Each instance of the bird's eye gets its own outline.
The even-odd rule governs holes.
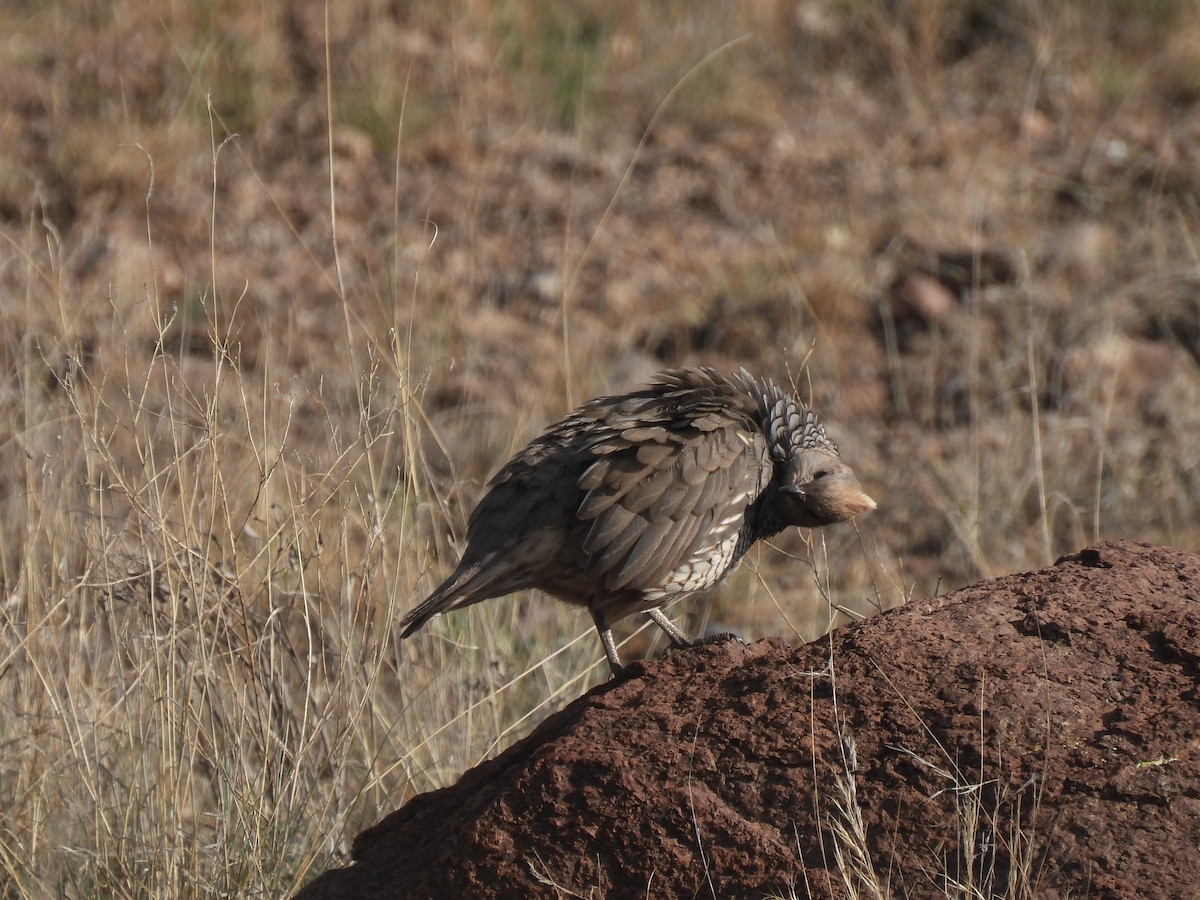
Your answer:
[[[827,469],[820,469],[815,472],[813,476],[813,480],[817,480],[826,477],[831,474],[831,471]]]

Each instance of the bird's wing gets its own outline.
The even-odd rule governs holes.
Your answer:
[[[594,459],[576,483],[584,495],[576,516],[589,526],[584,544],[592,573],[604,578],[607,590],[664,588],[668,576],[689,562],[702,562],[742,527],[746,510],[769,481],[770,460],[764,437],[741,416],[714,410],[698,416],[664,417],[653,423],[613,429],[603,440],[589,448]]]

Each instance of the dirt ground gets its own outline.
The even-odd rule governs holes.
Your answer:
[[[773,639],[747,646],[731,642],[640,665],[629,680],[597,687],[508,751],[470,771],[455,786],[420,796],[355,839],[355,865],[322,876],[299,895],[307,900],[349,897],[958,896],[1173,898],[1195,896],[1200,885],[1200,556],[1145,544],[1118,542],[1089,547],[1040,572],[1012,575],[894,610],[797,649]]]

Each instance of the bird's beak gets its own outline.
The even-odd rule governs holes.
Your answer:
[[[790,484],[782,487],[780,492],[791,496],[798,503],[811,510],[818,520],[828,523],[845,521],[876,508],[876,502],[864,492],[853,474],[847,471],[815,482],[804,484]]]

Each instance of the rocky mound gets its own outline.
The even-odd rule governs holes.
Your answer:
[[[1012,575],[903,608],[837,631],[829,639],[794,649],[775,639],[750,646],[729,642],[634,666],[633,678],[593,690],[508,751],[468,772],[455,786],[417,797],[354,841],[355,865],[326,873],[302,891],[301,897],[556,897],[939,896],[1186,897],[1200,892],[1200,555],[1123,541],[1090,547],[1038,573]]]

